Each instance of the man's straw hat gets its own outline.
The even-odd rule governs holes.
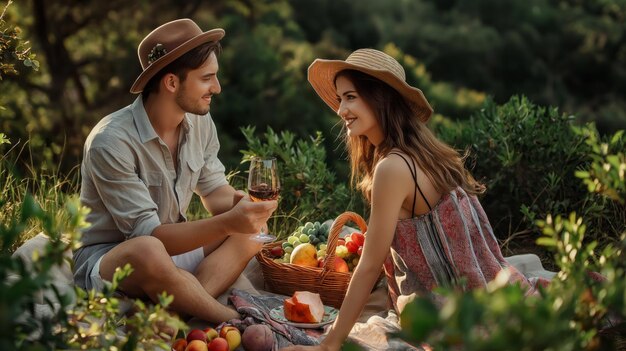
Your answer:
[[[189,19],[180,19],[163,24],[155,29],[143,39],[138,48],[138,55],[143,71],[136,80],[130,90],[131,93],[141,93],[149,80],[162,69],[189,51],[207,42],[218,41],[224,37],[225,33],[224,29],[218,28],[203,32],[197,24]]]
[[[339,108],[336,91],[335,80],[337,73],[344,70],[357,70],[372,76],[386,83],[400,93],[412,107],[416,117],[425,123],[430,117],[433,110],[421,90],[406,83],[406,76],[403,67],[392,57],[380,51],[372,49],[360,49],[353,52],[345,61],[337,60],[316,59],[308,68],[308,79],[315,91],[332,110],[337,112]]]

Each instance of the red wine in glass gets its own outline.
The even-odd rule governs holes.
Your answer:
[[[248,193],[253,201],[268,201],[277,199],[280,189],[280,182],[277,170],[277,159],[272,157],[267,158],[257,157],[253,157],[251,160],[248,181]],[[262,227],[259,233],[251,239],[261,242],[268,242],[276,240],[276,236],[265,233]]]
[[[277,200],[279,193],[280,188],[272,188],[266,184],[258,184],[260,185],[253,186],[248,189],[249,194],[253,201],[264,201]]]

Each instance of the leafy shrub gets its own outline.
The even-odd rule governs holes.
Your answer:
[[[488,101],[481,110],[467,121],[451,127],[439,123],[439,135],[451,144],[461,148],[469,147],[472,155],[470,168],[476,178],[486,183],[487,191],[482,202],[497,235],[501,239],[510,240],[520,235],[530,234],[539,235],[539,230],[533,226],[534,219],[543,218],[550,213],[568,213],[575,211],[583,215],[590,224],[591,231],[587,236],[601,241],[616,240],[625,229],[626,215],[623,207],[619,207],[604,197],[589,193],[577,178],[573,176],[577,170],[588,167],[593,160],[594,151],[587,140],[601,140],[593,124],[578,127],[573,125],[574,117],[559,113],[558,109],[537,106],[524,97],[512,97],[505,105],[497,105],[492,101]],[[626,139],[620,134],[615,136],[612,145],[614,149],[624,148]]]
[[[130,274],[130,266],[116,272],[111,287],[103,292],[86,292],[78,288],[65,292],[60,291],[54,283],[51,272],[54,267],[69,264],[67,252],[77,247],[81,229],[87,225],[84,220],[87,209],[80,206],[77,196],[69,197],[59,191],[66,181],[42,172],[37,178],[22,180],[10,171],[15,161],[5,153],[0,160],[0,261],[0,350],[10,350],[80,348],[101,349],[122,346],[128,349],[153,349],[158,346],[166,350],[169,336],[154,328],[155,325],[167,326],[174,330],[184,327],[183,323],[165,310],[172,298],[162,295],[160,304],[146,305],[140,300],[128,302],[137,312],[131,316],[120,315],[120,300],[113,295],[119,281]],[[33,230],[46,232],[49,242],[40,253],[27,262],[18,256],[13,256],[12,252]],[[39,199],[29,194],[28,189],[32,183],[38,183]],[[41,312],[36,307],[40,303],[39,296],[44,290],[46,312]],[[121,327],[133,332],[121,334],[116,330]],[[48,210],[41,207],[40,202],[46,204]],[[0,141],[6,141],[1,133]]]
[[[166,309],[173,300],[173,296],[169,296],[164,292],[159,296],[159,304],[147,304],[140,300],[134,300],[130,308],[134,312],[129,316],[121,316],[121,300],[114,294],[118,284],[132,272],[131,266],[127,264],[124,268],[117,268],[111,284],[105,287],[104,292],[86,291],[77,288],[78,298],[76,304],[69,312],[68,327],[64,336],[68,346],[75,348],[100,349],[109,349],[119,347],[128,350],[151,350],[159,348],[163,350],[169,349],[172,342],[180,329],[188,327],[176,317],[169,314]],[[120,333],[119,327],[125,328],[125,333]]]
[[[540,291],[540,295],[525,297],[524,292],[519,286],[507,284],[506,271],[502,273],[484,289],[462,292],[439,289],[448,299],[440,310],[428,299],[418,298],[407,306],[402,314],[402,338],[413,343],[426,342],[438,349],[494,350],[515,348],[521,350],[605,350],[626,348],[626,231],[621,234],[621,238],[617,245],[609,244],[600,249],[596,240],[583,244],[589,228],[583,218],[571,213],[568,218],[547,216],[545,220],[535,221],[543,235],[537,242],[555,251],[555,261],[561,270],[548,286]],[[586,170],[577,173],[586,182],[595,184],[590,190],[618,196],[614,201],[623,202],[624,174],[618,170],[626,169],[626,163],[621,152],[616,155],[604,152],[602,157],[598,154]],[[588,145],[595,150],[606,150],[607,145],[591,138]],[[607,280],[600,282],[594,280],[590,272],[600,272]],[[597,173],[598,167],[606,172]],[[613,141],[621,137],[619,132]],[[610,172],[614,167],[618,172]]]
[[[353,194],[345,184],[337,182],[334,173],[329,170],[326,161],[326,151],[322,145],[323,139],[320,131],[308,140],[296,139],[294,134],[288,131],[277,133],[270,128],[264,133],[262,139],[254,136],[255,128],[248,127],[241,129],[247,141],[248,150],[242,150],[242,163],[247,162],[253,156],[275,156],[279,161],[279,174],[281,181],[281,189],[279,207],[274,216],[273,227],[269,229],[283,237],[290,234],[304,221],[322,221],[333,218],[349,209],[353,211],[361,204],[360,194]]]
[[[600,143],[597,133],[589,133],[589,130],[584,129],[579,132],[587,134],[587,143],[591,146],[592,152],[591,156],[593,163],[588,171],[580,171],[576,172],[576,176],[582,179],[587,186],[589,191],[602,194],[611,199],[618,202],[623,205],[626,198],[626,181],[625,177],[626,169],[626,155],[623,150],[625,146],[624,130],[618,131],[611,137],[609,142]]]
[[[16,68],[16,63],[35,70],[39,69],[39,63],[35,58],[35,54],[31,53],[30,43],[21,37],[22,32],[20,28],[12,24],[5,21],[4,17],[8,7],[13,3],[9,0],[0,13],[0,81],[4,76],[11,75],[16,75],[20,72]]]

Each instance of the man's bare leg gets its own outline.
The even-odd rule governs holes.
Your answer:
[[[121,282],[120,289],[131,297],[139,298],[147,296],[154,301],[158,302],[158,295],[165,291],[169,294],[175,296],[171,306],[173,310],[200,318],[204,320],[218,323],[241,317],[236,311],[223,305],[205,291],[202,285],[190,274],[176,267],[164,247],[161,241],[151,236],[143,236],[126,241],[115,247],[104,256],[101,262],[100,271],[102,278],[111,281],[116,267],[130,263],[133,268],[133,273]]]
[[[215,298],[219,297],[229,287],[234,283],[246,267],[251,258],[261,249],[263,244],[251,240],[249,236],[241,235],[236,235],[228,237],[218,248],[205,248],[205,253],[212,250],[198,266],[196,270],[195,275],[200,283],[209,294]]]

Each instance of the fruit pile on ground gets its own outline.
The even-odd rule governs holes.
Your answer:
[[[209,327],[203,330],[199,329],[194,329],[188,332],[185,338],[181,338],[177,339],[173,342],[171,347],[173,351],[232,351],[236,349],[241,345],[245,351],[268,351],[272,350],[274,343],[274,337],[273,332],[267,325],[255,324],[249,325],[243,329],[243,333],[234,326],[228,324],[221,327],[219,331],[213,328]]]
[[[283,242],[281,246],[276,246],[271,249],[270,254],[274,257],[274,261],[280,263],[287,263],[313,267],[321,267],[327,254],[328,237],[330,228],[327,224],[320,224],[320,222],[306,222],[305,225],[299,227]],[[365,234],[355,232],[343,238],[339,238],[337,244],[335,251],[336,258],[334,267],[336,271],[345,272],[353,271],[357,264],[362,252],[365,239]]]

